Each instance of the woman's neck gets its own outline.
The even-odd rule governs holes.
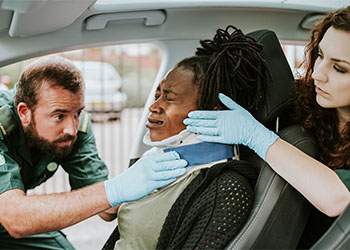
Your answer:
[[[162,149],[162,150],[166,148],[175,147],[183,145],[191,144],[201,142],[196,138],[196,134],[190,132],[186,130],[183,130],[178,134],[167,138],[161,141],[151,141],[149,131],[147,131],[143,139],[144,144],[152,147],[156,147]]]
[[[347,107],[337,108],[338,121],[339,119],[338,130],[340,134],[341,132],[345,126],[346,123],[350,121],[350,106],[345,106]]]

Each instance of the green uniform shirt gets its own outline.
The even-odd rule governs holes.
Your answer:
[[[17,113],[13,103],[14,99],[15,90],[9,91],[0,91],[0,194],[8,190],[15,189],[22,189],[25,193],[28,189],[32,189],[50,178],[56,171],[60,164],[68,174],[70,184],[72,189],[80,188],[95,183],[106,180],[108,175],[108,170],[105,164],[98,155],[94,136],[92,132],[91,122],[88,113],[84,112],[82,114],[78,133],[78,137],[73,147],[72,153],[61,161],[59,161],[50,156],[40,152],[31,152],[27,145],[22,127]]]

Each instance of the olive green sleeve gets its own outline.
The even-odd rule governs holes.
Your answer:
[[[0,141],[0,194],[6,191],[13,189],[19,189],[24,190],[24,185],[21,177],[20,170],[18,163],[13,160],[8,154],[8,151],[6,145],[2,142],[4,141]]]
[[[348,189],[349,191],[350,189],[350,170],[344,169],[339,169],[335,170],[335,171],[339,177],[341,179]]]
[[[76,189],[102,181],[106,180],[108,176],[108,171],[107,167],[101,158],[99,157],[92,129],[90,118],[87,121],[86,114],[88,113],[84,113],[81,118],[81,125],[78,134],[78,138],[74,145],[73,150],[71,155],[64,160],[61,164],[64,169],[69,175],[69,179],[72,189]]]

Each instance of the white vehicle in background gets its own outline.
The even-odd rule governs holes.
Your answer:
[[[96,121],[99,120],[115,120],[120,119],[121,113],[127,102],[127,95],[121,90],[122,86],[122,81],[120,76],[112,64],[106,62],[92,61],[72,61],[81,71],[85,82],[85,109],[92,114],[92,119]]]

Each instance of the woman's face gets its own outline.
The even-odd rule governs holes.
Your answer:
[[[317,103],[322,107],[327,108],[335,108],[338,110],[347,110],[348,114],[350,111],[350,32],[341,31],[330,27],[325,34],[319,45],[319,53],[315,63],[312,78],[314,79]]]
[[[155,94],[155,101],[149,108],[150,113],[146,126],[150,132],[150,137],[152,141],[160,141],[177,134],[186,128],[183,122],[189,112],[198,109],[197,102],[198,104],[198,97],[199,91],[198,86],[192,83],[193,75],[192,71],[181,68],[174,68],[159,85]]]

